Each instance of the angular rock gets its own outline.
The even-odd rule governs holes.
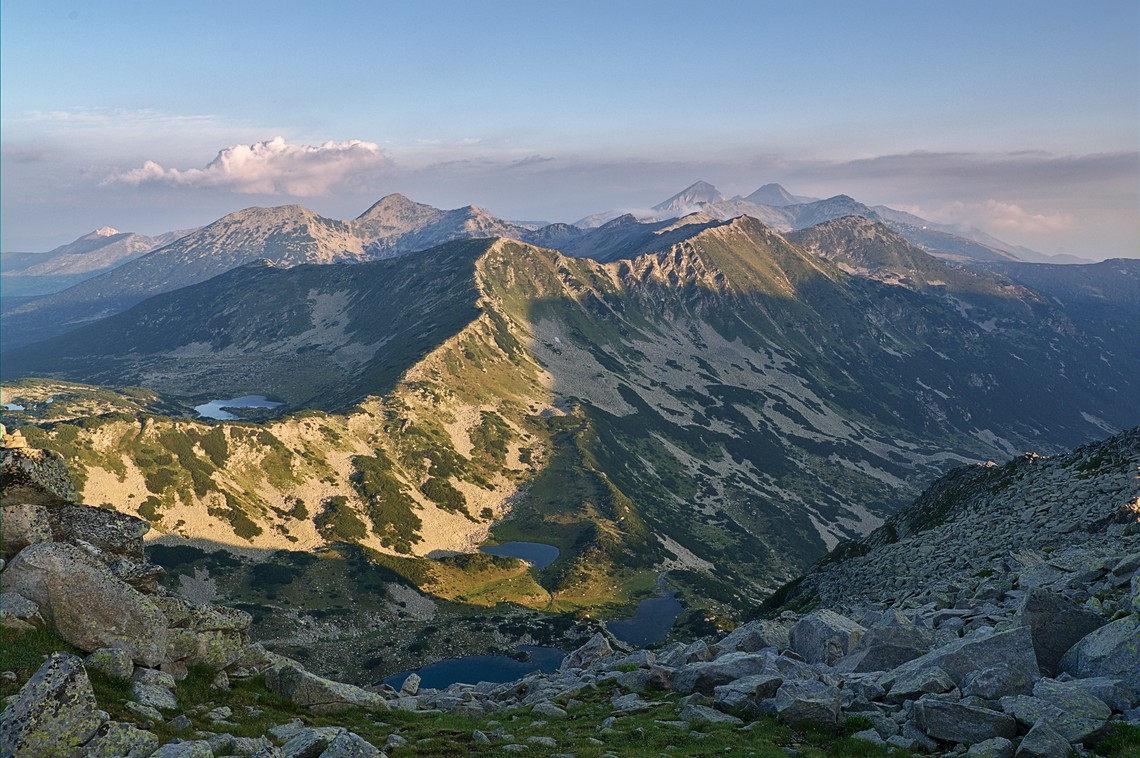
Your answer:
[[[52,537],[47,508],[41,505],[17,503],[5,504],[0,511],[0,520],[2,520],[2,555],[5,560],[11,560],[22,550],[30,545],[52,541]]]
[[[780,686],[773,700],[773,704],[776,715],[786,723],[792,726],[803,723],[816,723],[824,725],[834,730],[838,730],[841,705],[840,693],[837,688],[814,680],[786,681]]]
[[[145,758],[158,749],[160,742],[158,736],[151,732],[143,730],[131,724],[111,721],[101,726],[93,739],[84,746],[84,758]]]
[[[1091,677],[1093,678],[1075,679],[1068,683],[1078,687],[1109,706],[1113,710],[1119,712],[1127,711],[1138,702],[1140,702],[1140,697],[1133,696],[1122,680],[1106,677]]]
[[[1110,677],[1122,680],[1134,696],[1140,698],[1140,676],[1135,675],[1140,669],[1140,616],[1130,615],[1110,623],[1088,634],[1067,651],[1059,663],[1059,669],[1077,678],[1098,677]]]
[[[1030,629],[1034,649],[1041,669],[1049,675],[1055,674],[1062,657],[1070,648],[1087,635],[1106,623],[1106,619],[1099,614],[1082,607],[1065,597],[1049,590],[1040,587],[1031,589],[1019,605],[1017,612],[1017,622]]]
[[[282,747],[282,754],[284,758],[318,758],[325,751],[335,738],[346,730],[341,727],[314,727],[312,728],[302,728],[292,735]]]
[[[23,550],[2,573],[3,590],[16,592],[39,604],[41,614],[68,641],[83,650],[90,651],[105,647],[118,647],[128,651],[137,665],[156,666],[165,658],[167,643],[167,622],[163,613],[145,596],[112,575],[106,567],[72,544],[50,542],[31,546]]]
[[[272,668],[267,671],[265,677],[266,686],[271,690],[297,704],[319,712],[333,712],[358,706],[388,710],[387,702],[382,696],[355,686],[330,680],[320,677],[294,665],[286,665],[279,668]]]
[[[995,737],[970,746],[966,753],[966,758],[1011,758],[1014,753],[1014,745],[1010,740],[1002,737]]]
[[[151,758],[213,758],[213,751],[208,741],[203,740],[188,741],[167,743],[151,754]]]
[[[601,659],[612,655],[614,651],[606,637],[600,633],[596,633],[588,642],[565,657],[560,666],[560,670],[567,670],[579,668],[587,668],[593,663]]]
[[[1039,671],[1028,627],[1019,627],[1008,631],[985,634],[978,633],[950,642],[920,657],[896,667],[881,678],[880,682],[889,692],[897,680],[934,667],[941,668],[957,684],[970,672],[990,668],[1002,663],[1036,678]]]
[[[65,462],[59,454],[47,450],[24,449],[20,450],[3,450],[0,456],[0,468],[2,472],[2,502],[4,506],[17,503],[23,503],[52,506],[77,501],[78,495]]]
[[[932,630],[911,625],[885,625],[872,627],[865,632],[853,650],[835,663],[836,670],[842,672],[865,672],[889,670],[929,652],[934,645],[934,635]]]
[[[927,698],[922,698],[914,704],[914,716],[916,724],[931,738],[961,744],[972,744],[996,737],[1011,738],[1017,734],[1017,724],[1013,717],[997,711],[956,703]]]
[[[1016,696],[1002,700],[1002,707],[1005,712],[1011,715],[1021,724],[1026,727],[1031,727],[1043,720],[1068,742],[1079,743],[1093,740],[1106,732],[1107,721],[1085,718],[1066,711],[1054,703],[1032,696]]]
[[[376,758],[382,755],[381,751],[354,732],[342,731],[328,745],[324,752],[320,754],[320,758]]]
[[[0,716],[0,756],[34,756],[67,755],[75,748],[89,741],[108,717],[105,712],[98,710],[92,687],[79,657],[65,653],[54,653],[19,691]]]
[[[890,689],[884,698],[888,703],[900,704],[907,700],[916,699],[926,694],[938,694],[948,692],[956,686],[954,680],[938,666],[934,666],[905,674],[894,680]]]
[[[692,725],[715,723],[742,724],[743,722],[740,718],[727,714],[706,706],[691,703],[684,706],[680,713],[680,719]]]
[[[750,713],[759,712],[759,702],[774,696],[784,681],[781,676],[773,674],[759,674],[744,677],[714,688],[714,706],[725,711],[741,710]]]
[[[791,629],[789,635],[790,647],[808,663],[822,663],[831,665],[850,652],[855,647],[866,630],[863,626],[845,617],[828,610],[817,610],[800,619]]]
[[[1046,719],[1041,719],[1032,727],[1022,740],[1015,754],[1015,758],[1067,758],[1072,752],[1072,746],[1064,737],[1051,727]]]
[[[69,504],[50,509],[48,515],[54,542],[76,542],[81,540],[115,556],[128,558],[139,563],[146,562],[143,547],[143,536],[150,530],[150,524],[143,519],[104,508],[78,504]]]
[[[0,593],[0,625],[20,632],[43,627],[45,623],[40,613],[38,604],[14,592]]]
[[[673,690],[682,694],[697,692],[707,695],[712,695],[716,687],[748,676],[763,673],[771,667],[771,656],[760,653],[729,653],[711,661],[688,664],[677,670],[672,677]]]
[[[128,652],[119,648],[101,648],[94,651],[83,660],[87,669],[95,669],[114,679],[130,680],[134,672],[134,665]]]
[[[176,686],[175,681],[170,675],[156,669],[138,668],[134,672],[131,678],[130,694],[135,701],[142,705],[161,710],[175,710],[179,707],[174,691]]]
[[[405,679],[399,691],[401,695],[414,696],[418,693],[420,685],[421,679],[419,675],[412,673]]]
[[[567,712],[559,706],[549,702],[540,702],[533,706],[532,712],[537,716],[548,718],[563,719],[568,716]]]
[[[992,667],[968,673],[962,680],[960,688],[964,696],[976,696],[986,700],[998,700],[1002,697],[1021,694],[1029,694],[1032,690],[1035,678],[1031,673],[1022,668],[1011,667],[1004,662]]]
[[[789,635],[790,625],[778,621],[762,619],[748,622],[734,630],[719,642],[716,646],[720,653],[735,652],[754,652],[766,648],[774,648],[779,651],[785,650],[790,646]]]

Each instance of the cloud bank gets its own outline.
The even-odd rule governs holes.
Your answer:
[[[107,177],[102,184],[135,186],[154,184],[188,187],[220,188],[243,194],[285,195],[297,197],[310,197],[328,194],[333,187],[390,165],[392,161],[376,143],[357,140],[338,142],[328,141],[318,146],[291,144],[279,136],[271,140],[225,148],[204,168],[177,169],[164,167],[156,162],[148,160],[139,168]]]

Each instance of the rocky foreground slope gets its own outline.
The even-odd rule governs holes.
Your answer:
[[[1064,456],[958,469],[934,484],[914,505],[860,543],[836,551],[781,597],[790,603],[721,637],[653,650],[620,650],[602,633],[566,657],[558,671],[503,684],[456,684],[444,690],[421,689],[414,674],[400,688],[360,688],[333,682],[247,641],[249,618],[237,610],[195,605],[160,589],[141,549],[145,521],[74,503],[62,462],[48,452],[4,450],[2,609],[5,651],[5,709],[0,719],[0,754],[103,756],[337,756],[505,754],[552,755],[655,755],[668,746],[679,755],[740,754],[884,754],[914,752],[977,756],[1067,756],[1071,751],[1129,755],[1140,749],[1140,427]],[[52,652],[42,664],[27,652]]]

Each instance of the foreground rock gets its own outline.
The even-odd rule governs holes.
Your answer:
[[[109,716],[98,709],[90,682],[79,657],[58,652],[52,656],[21,689],[0,716],[0,756],[41,756],[66,754],[90,741]]]

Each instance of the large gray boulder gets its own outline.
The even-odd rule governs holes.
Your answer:
[[[976,633],[943,645],[920,657],[905,663],[886,673],[878,682],[889,692],[897,680],[911,677],[927,669],[939,667],[958,685],[968,673],[994,667],[1002,663],[1033,678],[1040,676],[1028,626],[1002,632]]]
[[[588,642],[565,657],[560,665],[560,669],[565,671],[578,668],[586,668],[596,662],[613,654],[614,651],[606,637],[600,633],[596,633]]]
[[[104,508],[79,504],[69,504],[49,509],[48,514],[54,542],[71,542],[84,541],[112,555],[131,559],[140,563],[145,562],[143,547],[143,538],[150,528],[150,524],[143,519]]]
[[[111,721],[101,726],[93,739],[84,746],[84,758],[145,758],[153,754],[160,744],[158,736],[151,732],[139,728],[131,724]]]
[[[1068,758],[1072,753],[1072,746],[1066,739],[1049,725],[1048,720],[1044,718],[1035,723],[1022,740],[1015,754],[1015,758]]]
[[[716,687],[746,677],[771,671],[771,657],[762,653],[729,653],[711,661],[688,664],[675,671],[672,677],[672,688],[681,695],[697,692],[707,695],[712,695]]]
[[[1044,721],[1068,742],[1078,743],[1095,740],[1104,734],[1107,726],[1106,718],[1099,718],[1103,711],[1090,712],[1086,711],[1069,711],[1055,702],[1034,696],[1017,696],[1001,700],[1003,710],[1012,716],[1025,727],[1030,728],[1039,722]]]
[[[789,725],[812,723],[822,724],[832,729],[838,729],[841,704],[841,697],[839,688],[814,680],[784,682],[777,691],[772,703],[777,716]]]
[[[1017,608],[1017,622],[1030,629],[1034,649],[1041,669],[1049,675],[1057,673],[1061,658],[1071,647],[1091,632],[1104,625],[1107,620],[1099,614],[1080,606],[1063,596],[1043,588],[1031,589]]]
[[[783,683],[783,678],[776,674],[759,674],[741,678],[714,688],[714,706],[722,710],[758,713],[760,701],[773,697]]]
[[[1009,739],[1017,734],[1017,724],[1013,717],[994,710],[929,698],[922,698],[914,704],[914,720],[927,736],[938,740],[967,745],[998,737]]]
[[[354,707],[366,707],[388,710],[387,701],[380,695],[349,684],[337,682],[320,677],[294,665],[285,665],[278,668],[269,669],[265,675],[266,686],[271,690],[297,704],[317,712],[333,712]]]
[[[0,756],[69,756],[78,754],[77,748],[88,742],[108,718],[106,713],[98,709],[92,687],[79,657],[65,653],[55,653],[46,661],[20,690],[0,715]]]
[[[1084,637],[1065,653],[1059,664],[1059,669],[1077,678],[1096,677],[1110,677],[1122,680],[1134,696],[1140,697],[1140,641],[1140,616],[1133,614],[1117,620],[1099,628]]]
[[[52,541],[52,536],[47,507],[40,505],[22,503],[4,504],[0,511],[0,532],[2,532],[2,557],[6,560],[11,560],[23,549],[30,545]]]
[[[912,625],[892,624],[868,628],[852,651],[835,663],[836,670],[842,672],[868,672],[889,670],[929,652],[934,645],[934,635],[932,630]]]
[[[761,619],[748,622],[735,629],[717,643],[716,647],[720,654],[732,652],[754,652],[766,648],[774,648],[780,651],[786,650],[790,644],[789,636],[790,624],[776,620]]]
[[[791,629],[789,635],[790,647],[807,662],[831,665],[853,650],[865,632],[866,628],[846,617],[828,610],[816,610],[799,620]]]
[[[74,545],[53,542],[34,545],[23,550],[2,573],[2,585],[5,592],[16,592],[37,603],[45,620],[54,625],[61,636],[80,649],[89,652],[105,647],[118,647],[130,652],[135,663],[149,667],[157,666],[164,659],[167,648],[167,621],[165,616],[146,596],[114,576],[107,567]]]
[[[5,506],[15,503],[27,503],[41,505],[55,505],[78,501],[78,494],[72,481],[64,459],[58,454],[50,451],[26,448],[22,449],[6,449],[0,452],[0,470],[2,474],[2,502]]]

